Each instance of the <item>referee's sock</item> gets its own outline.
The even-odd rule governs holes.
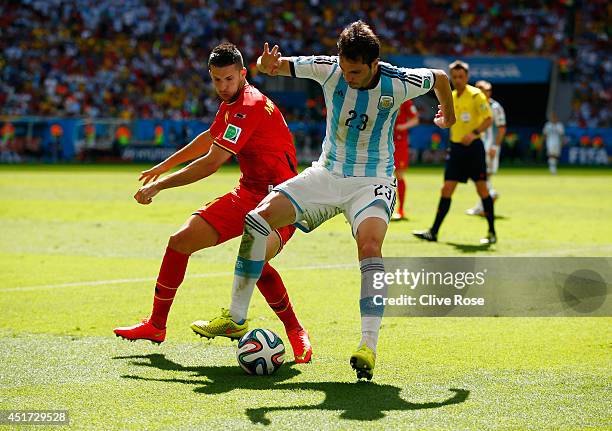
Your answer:
[[[451,199],[449,196],[448,198],[444,197],[440,197],[440,200],[438,206],[437,212],[434,223],[430,229],[432,233],[437,234],[442,223],[445,217],[449,210],[451,203]]]
[[[489,232],[495,234],[494,221],[494,207],[493,200],[490,195],[485,198],[482,198],[482,202],[485,215],[487,219],[488,224],[489,228]]]

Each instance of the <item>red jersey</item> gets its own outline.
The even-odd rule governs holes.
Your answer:
[[[402,124],[412,118],[417,117],[417,111],[411,100],[406,100],[400,107],[396,120],[395,125]],[[397,148],[400,145],[409,145],[408,140],[409,130],[403,130],[401,131],[394,127],[394,143]]]
[[[271,187],[297,175],[297,166],[296,151],[293,143],[293,139],[283,116],[274,103],[253,86],[246,84],[237,100],[231,103],[222,102],[210,129],[215,145],[237,156],[241,172],[240,185],[254,192],[266,194],[270,191]]]

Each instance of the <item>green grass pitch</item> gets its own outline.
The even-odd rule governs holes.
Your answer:
[[[233,343],[226,340],[202,341],[189,330],[190,321],[213,316],[229,303],[232,271],[239,240],[194,254],[170,315],[167,341],[158,347],[147,342],[127,343],[112,335],[113,326],[132,324],[149,313],[154,282],[168,236],[200,205],[227,191],[237,182],[238,170],[229,167],[192,186],[162,192],[150,206],[138,206],[132,198],[141,166],[102,167],[82,166],[0,166],[0,409],[68,409],[73,429],[181,430],[192,429],[402,429],[439,430],[612,429],[612,318],[397,318],[384,320],[374,381],[358,384],[347,361],[360,338],[358,299],[360,277],[349,227],[340,215],[309,235],[298,232],[275,262],[287,285],[298,315],[311,335],[315,351],[313,364],[298,365],[285,364],[276,375],[267,378],[246,376],[236,363]],[[417,242],[409,231],[431,225],[443,176],[440,168],[413,168],[407,177],[407,220],[390,226],[384,249],[385,256],[609,256],[612,252],[612,170],[563,170],[554,178],[543,169],[502,169],[494,182],[501,195],[497,205],[499,244],[487,250],[478,246],[478,240],[486,231],[486,221],[462,213],[476,202],[473,184],[459,186],[437,244]],[[267,327],[285,337],[280,323],[256,291],[250,311],[251,327]]]

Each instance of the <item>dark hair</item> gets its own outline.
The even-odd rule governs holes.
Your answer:
[[[372,30],[367,24],[360,20],[352,23],[344,29],[340,35],[337,43],[339,55],[353,61],[357,61],[361,60],[364,64],[370,64],[375,60],[379,58],[380,50],[380,43],[378,38]]]
[[[219,45],[214,48],[209,56],[208,65],[209,69],[211,66],[220,67],[225,67],[234,64],[241,68],[244,67],[243,59],[241,53],[234,44],[228,43],[227,42]]]
[[[467,63],[460,60],[456,60],[449,65],[449,70],[453,70],[458,69],[464,70],[467,73],[469,73],[469,66]]]

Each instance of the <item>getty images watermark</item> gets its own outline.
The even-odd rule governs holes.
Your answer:
[[[484,286],[487,269],[479,272],[445,272],[437,271],[433,272],[422,269],[416,272],[405,268],[402,270],[398,268],[393,272],[380,272],[373,275],[373,285],[374,289],[380,290],[389,285],[402,286],[411,291],[416,291],[418,287],[445,286],[459,290],[473,286]],[[434,294],[425,294],[417,295],[402,294],[398,297],[386,297],[382,293],[374,296],[374,305],[403,305],[414,306],[418,304],[423,306],[440,305],[484,305],[485,297],[466,297],[461,294],[455,294],[451,296],[438,296]]]
[[[558,258],[538,257],[531,258],[499,257],[481,258],[385,258],[385,272],[374,273],[371,289],[368,294],[376,306],[385,305],[384,315],[389,317],[408,316],[612,316],[612,300],[609,294],[612,281],[612,258]]]

